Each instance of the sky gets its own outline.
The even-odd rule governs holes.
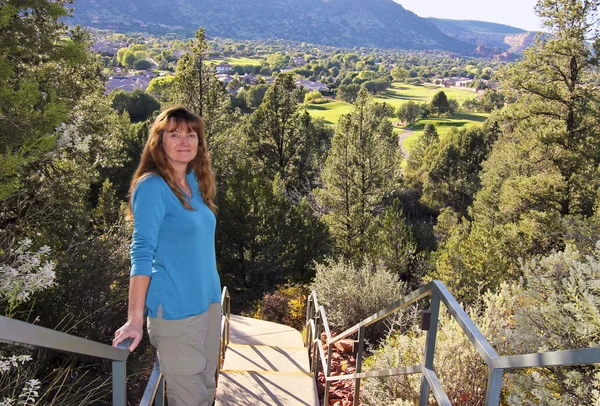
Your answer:
[[[425,0],[394,0],[401,4],[404,8],[413,12],[422,17],[432,17],[453,19],[476,20],[500,23],[509,25],[531,31],[541,29],[540,19],[535,14],[534,10],[537,0]]]

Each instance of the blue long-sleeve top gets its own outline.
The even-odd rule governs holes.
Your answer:
[[[220,281],[216,266],[215,245],[214,241],[216,221],[215,216],[202,199],[194,173],[190,172],[186,177],[192,191],[192,197],[187,200],[195,210],[189,210],[185,208],[163,179],[157,175],[149,175],[138,183],[134,191],[132,202],[134,229],[131,247],[131,276],[142,275],[151,277],[145,303],[149,317],[157,317],[159,305],[162,307],[162,318],[172,320],[181,319],[206,312],[210,304],[220,301]]]

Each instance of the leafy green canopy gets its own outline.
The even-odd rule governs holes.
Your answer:
[[[0,9],[0,197],[0,201],[12,196],[21,186],[24,166],[37,160],[54,147],[56,139],[54,131],[58,125],[66,119],[75,102],[83,95],[93,93],[102,85],[98,82],[85,79],[99,74],[99,66],[87,51],[89,44],[88,34],[78,28],[70,30],[58,19],[69,14],[65,6],[69,2],[61,0],[53,2],[41,0],[16,1],[7,0]]]

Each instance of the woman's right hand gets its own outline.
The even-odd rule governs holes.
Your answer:
[[[135,322],[128,320],[124,325],[115,332],[115,338],[113,339],[112,346],[115,347],[121,342],[129,338],[133,339],[128,351],[132,352],[136,349],[142,339],[143,333],[143,322]]]

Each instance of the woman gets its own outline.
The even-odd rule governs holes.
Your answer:
[[[175,107],[162,112],[156,119],[152,127],[139,164],[131,183],[129,209],[134,222],[133,240],[131,246],[131,272],[127,321],[115,334],[113,345],[132,337],[131,352],[137,347],[141,339],[144,313],[148,312],[147,327],[151,343],[156,347],[161,369],[167,382],[168,398],[170,406],[210,405],[213,401],[215,389],[215,373],[218,360],[221,316],[220,299],[220,282],[216,267],[214,236],[216,222],[214,198],[216,188],[205,137],[203,119],[182,107]]]

